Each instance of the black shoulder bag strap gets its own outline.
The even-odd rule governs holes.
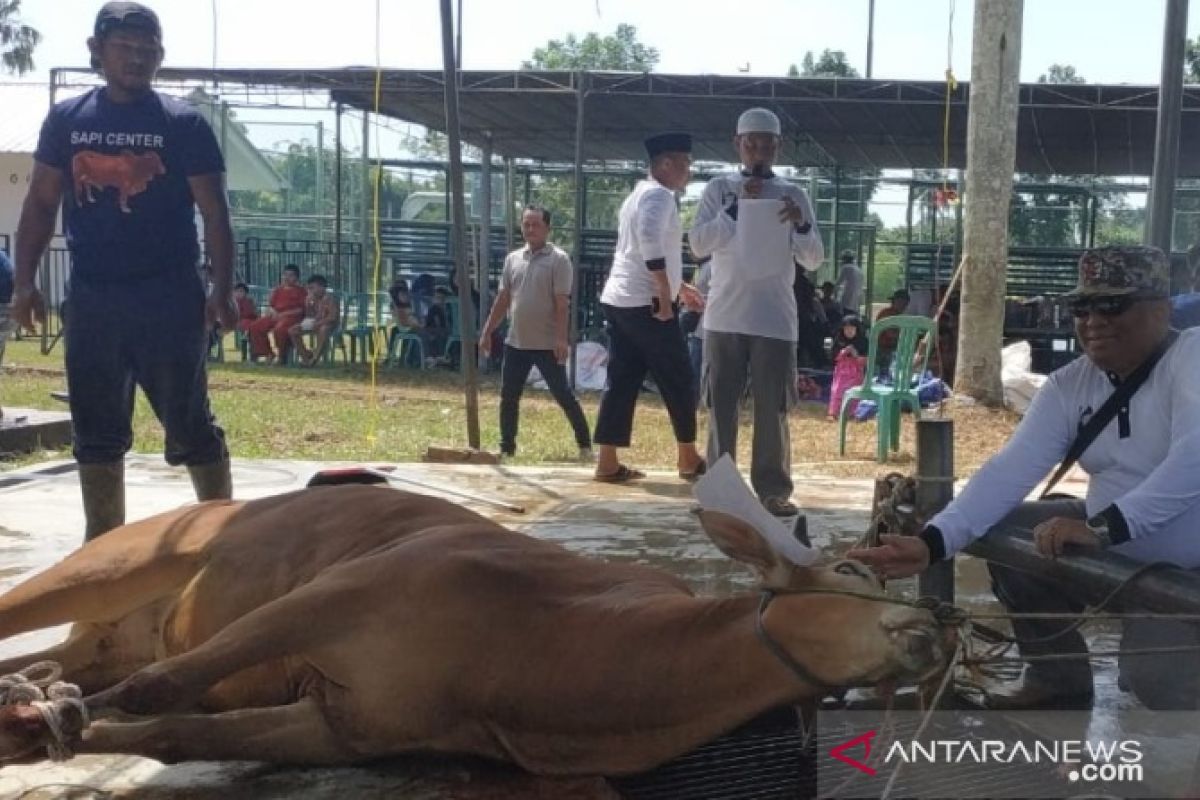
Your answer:
[[[1163,345],[1155,350],[1127,379],[1118,385],[1112,394],[1079,431],[1058,468],[1051,478],[1039,499],[1043,499],[1051,492],[1053,488],[1115,416],[1119,408],[1127,405],[1130,399],[1146,381],[1153,369],[1178,336],[1178,331],[1171,330]]]

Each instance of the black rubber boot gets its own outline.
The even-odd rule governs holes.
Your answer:
[[[212,463],[188,466],[188,470],[198,501],[202,502],[210,500],[232,499],[231,462],[226,458]]]
[[[89,541],[125,523],[124,461],[118,462],[79,465],[79,477],[86,520],[85,541]]]

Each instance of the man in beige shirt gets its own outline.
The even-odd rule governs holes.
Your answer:
[[[515,456],[519,416],[519,404],[523,389],[532,367],[537,367],[555,400],[563,410],[573,429],[581,459],[592,460],[590,430],[580,404],[569,386],[564,365],[569,354],[568,327],[569,302],[573,277],[572,263],[566,253],[548,241],[551,219],[549,210],[531,205],[523,212],[521,226],[526,245],[508,255],[504,265],[499,293],[481,332],[479,347],[482,354],[491,355],[491,335],[507,314],[510,322],[504,348],[500,412],[500,449],[503,456]]]

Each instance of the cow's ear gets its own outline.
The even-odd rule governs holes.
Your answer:
[[[751,567],[758,573],[764,588],[786,588],[793,565],[773,550],[765,538],[752,526],[743,520],[719,511],[701,510],[699,516],[702,527],[719,549],[728,556]]]

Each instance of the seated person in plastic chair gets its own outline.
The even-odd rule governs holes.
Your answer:
[[[834,365],[834,369],[830,392],[830,399],[827,409],[827,420],[832,422],[837,420],[846,391],[863,383],[868,357],[869,346],[860,318],[856,315],[846,315],[841,321],[841,326],[834,337],[830,355]],[[847,410],[852,414],[857,401],[853,401]]]
[[[249,286],[243,282],[239,282],[234,289],[234,300],[238,310],[237,330],[243,333],[248,332],[251,323],[260,318],[259,310],[253,300],[249,295]]]
[[[290,328],[289,333],[301,366],[312,366],[325,352],[332,334],[340,322],[340,308],[337,298],[329,292],[327,279],[321,275],[312,275],[307,282],[308,295],[306,300],[304,318]],[[309,333],[313,334],[315,344],[311,350],[305,345],[304,336]]]
[[[437,286],[434,291],[432,304],[425,316],[423,327],[427,336],[426,343],[430,357],[438,358],[440,362],[448,363],[449,354],[445,352],[446,344],[451,332],[446,302],[451,295],[451,290],[444,286]]]
[[[889,374],[897,346],[899,331],[895,330],[886,330],[880,335],[876,352],[877,361],[875,365],[876,374],[883,375]],[[889,305],[880,311],[875,317],[875,321],[879,322],[890,317],[904,314],[910,301],[910,293],[904,289],[894,291]]]
[[[401,297],[393,299],[392,313],[394,325],[389,335],[388,354],[394,356],[399,364],[408,363],[417,367],[425,366],[423,362],[431,347],[429,333],[416,313],[409,299]],[[403,344],[404,339],[416,336],[420,348],[404,349]]]
[[[268,307],[261,317],[248,325],[247,329],[250,339],[252,360],[263,359],[265,364],[273,364],[277,359],[283,361],[290,346],[290,329],[304,317],[307,290],[300,284],[300,271],[298,266],[290,264],[283,268],[280,284],[272,289],[268,301]],[[276,351],[272,351],[270,337],[274,339]]]

